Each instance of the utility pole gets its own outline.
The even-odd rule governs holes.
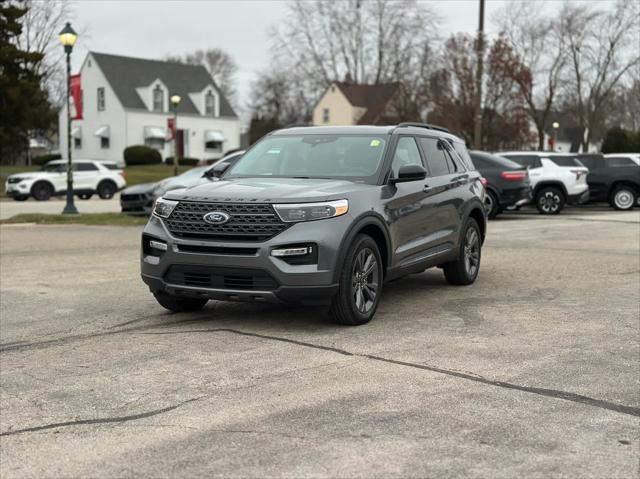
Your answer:
[[[482,89],[483,71],[484,49],[484,20],[485,0],[479,0],[479,25],[476,45],[477,53],[476,86],[474,105],[474,148],[481,149],[482,127]]]

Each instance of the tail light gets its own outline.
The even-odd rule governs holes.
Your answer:
[[[579,180],[583,175],[586,176],[587,174],[587,172],[583,170],[573,170],[572,168],[571,172],[576,175],[576,180]]]
[[[124,170],[120,170],[119,173],[122,178],[126,180],[126,178]]]
[[[480,177],[480,181],[484,187],[485,186],[486,186],[488,182],[487,182],[486,178],[482,177]]]
[[[521,181],[527,178],[528,176],[528,172],[524,170],[518,170],[516,171],[505,171],[501,172],[501,177],[504,179],[511,181]]]

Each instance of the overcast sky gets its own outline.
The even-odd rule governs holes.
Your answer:
[[[251,84],[256,72],[267,66],[269,58],[269,28],[287,21],[286,0],[156,1],[120,0],[116,1],[77,0],[73,5],[74,14],[73,25],[78,32],[87,32],[79,40],[73,54],[73,67],[77,70],[88,51],[92,51],[145,58],[161,59],[167,53],[181,54],[199,49],[219,47],[231,54],[238,64],[239,70],[237,78],[240,104],[246,104]],[[428,5],[442,17],[441,32],[442,36],[461,31],[473,33],[477,30],[479,0],[424,0],[420,2]],[[491,19],[507,0],[488,0],[485,19],[486,29],[489,34],[493,33]],[[562,2],[554,0],[538,0],[541,8],[557,11]]]

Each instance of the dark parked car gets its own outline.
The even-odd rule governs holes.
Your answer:
[[[120,197],[120,201],[122,212],[132,216],[150,216],[155,200],[167,192],[176,189],[185,188],[212,181],[218,181],[213,172],[215,168],[220,168],[224,164],[234,164],[243,154],[245,150],[239,150],[230,153],[217,162],[214,166],[196,167],[189,170],[177,176],[168,178],[159,182],[138,184],[129,187],[123,190]]]
[[[596,154],[581,154],[576,158],[590,170],[587,179],[590,190],[590,201],[601,202],[607,202],[614,208],[618,210],[630,210],[637,204],[640,196],[640,154],[610,154],[606,155]]]
[[[470,151],[470,156],[475,167],[486,180],[487,197],[486,202],[488,217],[493,219],[506,208],[517,208],[531,201],[531,186],[527,168],[505,158],[482,151]]]
[[[395,126],[298,127],[275,131],[258,142],[218,181],[168,193],[156,201],[154,211],[142,234],[141,276],[161,306],[173,311],[193,311],[201,309],[209,299],[239,301],[266,301],[329,305],[332,318],[340,324],[355,325],[367,323],[376,312],[385,282],[432,267],[441,267],[449,284],[471,285],[478,275],[486,225],[484,206],[485,191],[478,173],[471,164],[463,141],[437,127],[405,123]]]

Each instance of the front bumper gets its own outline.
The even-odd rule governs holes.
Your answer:
[[[308,304],[327,304],[336,293],[338,288],[335,278],[336,259],[340,248],[340,242],[353,221],[349,214],[340,217],[295,224],[272,238],[262,242],[219,241],[191,239],[172,236],[161,219],[151,216],[143,234],[167,243],[167,251],[147,254],[143,250],[141,256],[141,277],[152,292],[164,291],[171,294],[220,300],[280,302]],[[315,243],[318,255],[316,264],[291,264],[280,258],[271,255],[272,249],[300,243]],[[192,270],[195,280],[176,282],[171,267]],[[220,276],[221,280],[208,283],[197,284],[197,271],[205,268],[214,276]],[[252,281],[253,275],[268,276],[273,280],[268,288],[261,288],[261,280]],[[191,252],[203,248],[216,248],[216,253]]]

